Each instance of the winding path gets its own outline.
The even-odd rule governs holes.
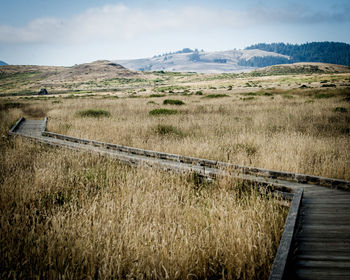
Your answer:
[[[213,178],[217,175],[222,173],[267,187],[287,198],[292,200],[290,209],[279,246],[270,275],[270,279],[350,279],[350,181],[332,179],[315,176],[262,169],[184,156],[151,151],[57,134],[46,131],[46,120],[26,120],[22,117],[8,133],[12,136],[19,136],[48,145],[76,150],[82,150],[97,153],[115,158],[119,161],[131,165],[145,165],[180,172],[195,172],[208,178]]]

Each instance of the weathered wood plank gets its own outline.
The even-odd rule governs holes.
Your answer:
[[[308,280],[343,280],[350,279],[349,277],[350,273],[348,270],[340,269],[335,270],[337,271],[331,270],[327,268],[321,268],[317,269],[311,268],[304,267],[306,268],[301,268],[294,272],[288,279],[295,280],[299,279]]]
[[[297,260],[296,263],[296,267],[305,267],[314,268],[316,271],[316,268],[326,268],[330,270],[336,270],[336,268],[347,270],[350,274],[350,262],[346,261],[341,261],[323,260]]]

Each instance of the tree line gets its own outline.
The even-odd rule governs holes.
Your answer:
[[[290,59],[279,57],[268,56],[264,57],[254,57],[249,60],[242,60],[238,63],[243,66],[262,67],[279,64],[302,62],[317,62],[330,63],[350,66],[350,45],[345,43],[335,42],[310,42],[312,43],[298,44],[272,43],[271,44],[261,43],[250,46],[244,49],[257,49],[281,54],[289,56]]]

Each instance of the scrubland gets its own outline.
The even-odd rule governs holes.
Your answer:
[[[62,96],[1,99],[1,140],[0,177],[0,246],[1,278],[57,278],[80,279],[92,278],[179,279],[266,279],[280,239],[288,209],[280,199],[258,191],[256,187],[225,177],[209,182],[203,181],[194,174],[175,174],[144,168],[133,168],[121,165],[113,160],[90,154],[50,148],[18,139],[7,138],[6,132],[19,116],[34,118],[48,117],[48,131],[137,147],[272,169],[296,172],[350,180],[350,124],[349,88],[338,84],[347,82],[348,76],[344,75],[336,81],[329,75],[293,76],[289,82],[280,80],[287,77],[253,78],[239,82],[232,76],[219,76],[205,80],[202,75],[191,75],[192,82],[187,82],[188,75],[177,75],[179,84],[148,87],[144,90],[127,91],[117,94],[68,95]],[[307,86],[302,88],[294,80],[309,79]],[[337,83],[335,87],[321,87],[331,83]],[[186,85],[180,83],[183,78]]]

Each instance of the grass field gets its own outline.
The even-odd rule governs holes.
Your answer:
[[[193,174],[180,175],[142,168],[134,168],[123,166],[109,159],[93,155],[50,148],[7,137],[6,133],[12,124],[22,115],[29,118],[49,117],[48,130],[64,134],[149,149],[231,162],[260,167],[350,180],[350,120],[349,87],[340,85],[347,82],[349,75],[338,74],[249,77],[243,78],[231,75],[160,74],[153,77],[164,81],[161,89],[152,82],[144,89],[127,90],[111,95],[92,92],[85,98],[84,94],[21,98],[13,97],[2,98],[0,104],[1,155],[0,162],[0,222],[1,278],[53,278],[84,279],[88,278],[185,279],[267,279],[288,210],[279,199],[258,192],[255,188],[227,178],[220,178],[210,183],[200,180]],[[300,80],[308,79],[307,87],[301,87]],[[321,87],[334,82],[337,87]]]
[[[325,90],[275,90],[237,94],[233,93],[221,98],[207,98],[195,95],[187,96],[177,96],[177,99],[186,103],[181,106],[162,104],[168,97],[121,99],[81,99],[65,101],[53,105],[47,114],[49,118],[48,130],[64,134],[148,149],[230,162],[258,167],[344,179],[350,179],[349,132],[350,126],[349,103],[346,99],[350,90],[327,89]],[[105,118],[83,118],[75,115],[75,112],[88,109],[102,109],[108,111],[111,115]],[[159,131],[162,126],[172,127],[172,129]]]

